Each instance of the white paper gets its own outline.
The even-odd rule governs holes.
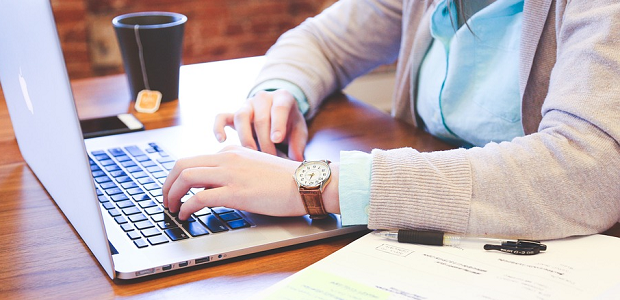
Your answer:
[[[331,255],[275,285],[261,294],[262,299],[323,299],[327,300],[338,299],[490,299],[620,299],[620,238],[599,235],[544,242],[548,247],[547,251],[531,256],[521,256],[495,251],[482,250],[482,246],[463,248],[404,244],[368,234]]]

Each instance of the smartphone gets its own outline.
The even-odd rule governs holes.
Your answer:
[[[90,138],[125,133],[144,130],[144,126],[136,117],[131,114],[119,114],[119,115],[97,118],[80,120],[80,122],[84,138]]]

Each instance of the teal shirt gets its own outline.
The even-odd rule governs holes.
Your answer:
[[[471,16],[468,23],[474,34],[464,25],[455,32],[448,14],[445,1],[438,4],[431,19],[431,33],[435,39],[420,68],[417,99],[417,110],[425,124],[425,129],[434,135],[450,143],[461,146],[482,146],[489,142],[508,141],[515,137],[524,135],[521,122],[520,107],[521,103],[518,85],[518,57],[523,7],[523,0],[498,0]],[[357,151],[342,151],[340,158],[339,195],[342,224],[346,226],[367,224],[370,198],[370,187],[372,158],[370,154]],[[297,86],[291,84],[284,87],[295,96],[303,113],[307,111],[308,103],[303,93]],[[261,90],[273,90],[283,83],[283,79],[262,83]]]
[[[489,5],[472,16],[468,21],[471,30],[464,25],[455,32],[445,2],[439,4],[432,16],[431,31],[434,41],[420,68],[417,98],[417,111],[423,121],[428,132],[452,144],[460,146],[483,146],[490,142],[510,141],[515,137],[524,135],[521,122],[521,104],[518,81],[519,49],[523,7],[523,0],[500,0]],[[452,9],[453,14],[457,13]]]

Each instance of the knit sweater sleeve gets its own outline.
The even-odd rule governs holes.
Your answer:
[[[421,153],[411,149],[373,150],[373,157],[369,228],[424,228],[476,235],[546,239],[603,232],[620,220],[620,127],[617,122],[620,115],[620,45],[620,5],[614,1],[573,1],[562,4],[566,6],[557,26],[557,59],[551,75],[548,93],[545,98],[538,132],[503,143],[491,143],[482,148],[460,149],[428,153]]]
[[[300,87],[310,104],[309,119],[313,116],[322,100],[335,91],[342,89],[354,79],[380,65],[395,62],[399,52],[401,30],[402,0],[340,0],[317,16],[308,19],[298,26],[282,35],[266,54],[266,62],[257,79],[257,85],[267,80],[276,79],[286,80]]]

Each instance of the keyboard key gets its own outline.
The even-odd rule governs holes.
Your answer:
[[[146,230],[141,230],[142,235],[146,237],[149,237],[159,235],[161,234],[159,230],[158,229],[153,227],[154,228],[144,229]]]
[[[113,160],[109,159],[106,159],[99,162],[102,166],[106,167],[105,166],[117,165],[116,164]]]
[[[112,172],[121,170],[119,166],[115,165],[109,165],[111,166],[106,166],[105,169],[106,170],[109,172]]]
[[[143,201],[138,203],[141,208],[146,208],[144,209],[150,208],[155,209],[155,211],[151,210],[154,213],[148,213],[148,209],[147,211],[148,215],[153,214],[156,212],[154,211],[159,212],[163,211],[163,209],[159,207],[157,203],[156,204],[153,200],[149,200],[147,201]],[[156,210],[156,208],[159,208],[159,210]]]
[[[161,189],[154,189],[156,190],[152,190],[148,192],[154,197],[158,197],[163,195],[163,193]]]
[[[177,222],[182,223],[191,222],[195,222],[196,220],[195,218],[191,216],[186,220],[180,220],[177,215],[177,217],[175,219]]]
[[[104,155],[100,155],[94,156],[94,160],[95,160],[102,164],[103,165],[109,164],[110,160],[111,161],[113,162],[107,154],[102,154]]]
[[[148,244],[142,239],[137,239],[139,240],[134,240],[134,244],[139,248],[143,248],[148,246]]]
[[[168,242],[168,239],[163,235],[159,235],[152,237],[148,238],[149,243],[152,245],[156,245],[166,243]]]
[[[228,230],[226,226],[218,219],[213,215],[204,215],[206,216],[202,216],[198,217],[198,221],[199,219],[210,231],[214,233],[226,231]]]
[[[124,232],[129,232],[134,230],[134,229],[133,225],[129,223],[124,223],[126,224],[122,224],[121,227],[122,228]]]
[[[144,188],[148,191],[154,190],[159,188],[161,187],[157,184],[155,183],[152,183],[144,185]]]
[[[210,208],[206,207],[194,213],[194,216],[201,216],[209,214],[211,214],[211,212]]]
[[[131,174],[134,178],[138,179],[148,177],[148,174],[140,169],[140,170],[136,172],[132,172]]]
[[[141,161],[140,163],[143,167],[147,168],[149,167],[156,166],[156,163],[149,159],[150,160]]]
[[[137,164],[135,162],[131,161],[125,161],[120,163],[124,168],[128,168],[130,167],[137,166]]]
[[[143,170],[138,166],[135,166],[127,168],[127,171],[130,173],[140,172]]]
[[[117,187],[116,183],[115,183],[112,181],[108,182],[102,183],[101,182],[100,187],[105,190],[105,189],[114,188],[112,187]]]
[[[231,213],[220,214],[219,216],[222,220],[226,221],[230,221],[234,220],[241,219],[241,216],[236,212],[229,212]]]
[[[95,182],[100,183],[100,184],[105,182],[109,182],[112,180],[106,175],[97,177],[94,178]]]
[[[133,182],[133,179],[131,177],[127,176],[120,176],[115,178],[117,182],[122,184],[123,183],[129,182]]]
[[[114,204],[110,202],[105,202],[107,203],[102,203],[102,206],[107,210],[109,210],[115,208]]]
[[[116,209],[111,209],[107,211],[109,212],[108,213],[113,217],[121,216],[121,213]]]
[[[173,228],[179,227],[170,216],[167,215],[169,214],[162,213],[162,216],[157,216],[159,217],[157,218],[162,220],[157,222],[157,226],[162,229]]]
[[[139,162],[150,161],[150,158],[146,155],[141,155],[133,157]]]
[[[106,194],[110,195],[114,195],[121,194],[123,193],[121,189],[117,187],[113,187],[111,188],[105,189]]]
[[[115,171],[110,173],[111,176],[116,178],[117,177],[122,176],[126,176],[126,173],[123,171]]]
[[[162,163],[162,165],[166,170],[171,171],[175,164],[174,160],[173,162],[170,162]]]
[[[127,216],[136,214],[141,213],[140,209],[134,206],[135,207],[131,207],[123,209],[122,210],[125,215],[127,215]]]
[[[121,187],[125,189],[130,189],[138,187],[138,186],[135,182],[131,181],[129,182],[125,182],[121,184]]]
[[[132,196],[140,194],[143,194],[144,192],[141,188],[137,187],[137,188],[128,189],[127,192],[128,194]]]
[[[184,239],[188,239],[190,237],[180,228],[172,228],[174,229],[170,229],[164,230],[164,231],[172,241],[175,241]]]
[[[151,200],[151,197],[149,195],[142,193],[134,195],[131,197],[136,201],[141,202],[139,201],[144,201]]]
[[[147,218],[144,214],[140,213],[141,214],[136,214],[128,216],[129,220],[134,223],[142,221],[147,220]]]
[[[194,195],[191,194],[187,194],[189,195],[186,195],[181,198],[181,202],[184,203],[188,200]]]
[[[112,149],[108,149],[108,151],[111,155],[116,157],[120,156],[125,155],[125,153],[122,149],[118,148],[110,148]]]
[[[98,171],[96,171],[92,172],[92,176],[95,177],[97,177],[105,175],[105,172],[104,172],[100,170]]]
[[[130,207],[135,206],[135,205],[132,201],[128,200],[124,200],[124,201],[117,202],[117,206],[121,209],[127,208]]]
[[[139,222],[138,222],[134,224],[135,226],[138,230],[142,230],[148,228],[154,227],[155,226],[151,221],[147,220]]]
[[[164,171],[160,171],[152,173],[152,176],[158,179],[165,178],[167,177],[168,173]]]
[[[111,196],[109,197],[115,202],[124,201],[130,199],[124,194],[120,194]]]
[[[150,183],[154,183],[154,180],[152,178],[148,177],[143,177],[145,178],[140,178],[137,180],[140,184],[145,185]]]
[[[159,172],[157,171],[162,171],[162,168],[158,166],[153,166],[151,167],[147,167],[146,170],[150,173]]]
[[[160,213],[158,213],[151,215],[151,217],[155,222],[159,222],[164,221],[165,217],[166,219],[166,214],[162,212]]]
[[[157,159],[157,162],[161,163],[164,164],[162,163],[174,162],[174,159],[173,159],[169,157],[161,157]]]
[[[164,218],[164,220],[160,222],[157,222],[158,227],[162,229],[162,230],[165,229],[178,228],[178,226],[176,223],[169,219]]]
[[[144,152],[136,146],[128,146],[124,148],[129,154],[135,157],[135,156],[144,155]]]
[[[105,154],[105,152],[101,150],[94,150],[96,151],[92,151],[91,154],[94,156]]]
[[[124,224],[128,222],[127,219],[123,216],[118,216],[114,218],[117,223],[120,224]]]
[[[186,223],[181,226],[190,234],[190,235],[195,237],[209,234],[209,233],[205,227],[199,222],[189,222],[191,223]]]
[[[101,195],[97,197],[99,198],[98,199],[100,203],[105,203],[109,202],[108,198],[106,196],[102,195]]]
[[[117,160],[121,162],[131,160],[131,158],[129,156],[125,155],[120,155],[116,157],[116,161]]]
[[[223,207],[215,207],[211,209],[217,214],[221,214],[234,211],[234,210],[229,208]]]
[[[237,229],[241,228],[250,227],[250,225],[247,221],[243,219],[241,219],[237,220],[231,221],[227,223],[232,229]]]
[[[131,231],[127,233],[128,237],[132,240],[135,240],[141,238],[141,236],[140,232],[136,231]]]

